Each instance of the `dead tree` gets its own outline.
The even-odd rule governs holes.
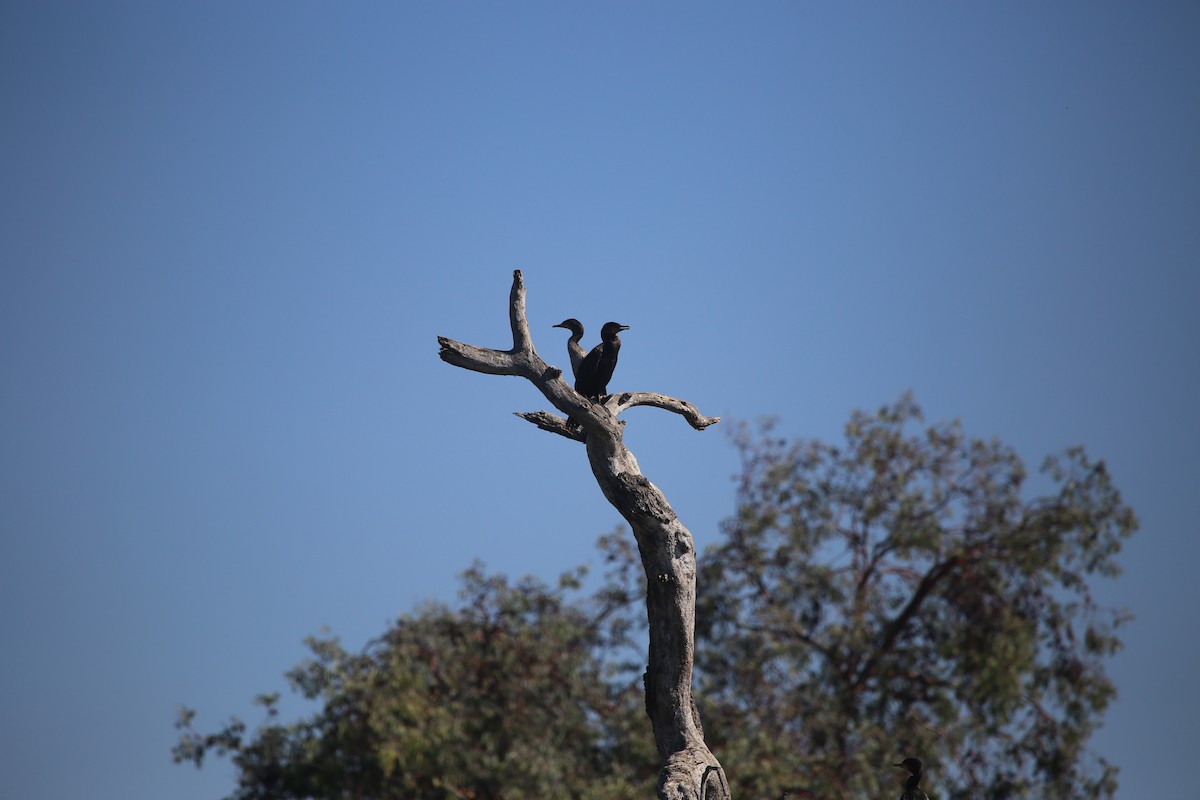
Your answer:
[[[642,475],[636,460],[623,441],[623,423],[617,416],[628,408],[647,405],[675,412],[699,431],[720,420],[701,415],[692,403],[655,393],[642,392],[613,394],[592,403],[564,382],[561,370],[544,362],[535,351],[526,318],[524,285],[520,270],[514,272],[509,304],[513,346],[507,351],[487,349],[439,337],[441,359],[455,366],[487,374],[521,376],[532,382],[567,419],[542,411],[516,414],[542,429],[584,443],[593,474],[606,498],[631,525],[647,578],[647,611],[649,626],[648,664],[644,677],[646,710],[650,718],[657,747],[664,762],[657,787],[661,800],[723,800],[730,797],[723,769],[704,742],[702,726],[692,695],[696,585],[695,543],[659,489]]]

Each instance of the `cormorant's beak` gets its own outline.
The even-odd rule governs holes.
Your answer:
[[[622,331],[629,330],[630,328],[630,326],[620,326],[620,330]]]

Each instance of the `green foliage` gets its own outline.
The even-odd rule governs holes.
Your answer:
[[[620,677],[601,655],[623,645],[618,628],[604,622],[609,609],[599,605],[590,616],[563,597],[578,586],[579,574],[567,575],[553,591],[530,578],[514,586],[475,567],[464,573],[461,609],[431,605],[401,619],[362,653],[348,653],[335,638],[308,640],[313,656],[287,675],[293,689],[323,706],[314,717],[285,725],[274,721],[275,695],[259,699],[268,708],[268,721],[247,740],[243,723],[235,719],[216,735],[201,735],[192,728],[194,712],[182,709],[174,760],[202,764],[207,753],[231,754],[240,771],[238,800],[289,798],[455,798],[529,800],[551,797],[620,800],[652,794],[659,766],[648,726],[644,724],[639,686]]]
[[[743,797],[777,797],[782,787],[808,788],[815,796],[882,797],[903,783],[889,765],[910,754],[926,760],[930,794],[945,798],[1098,798],[1114,793],[1116,767],[1087,753],[1085,743],[1116,692],[1101,663],[1121,646],[1115,632],[1125,616],[1098,608],[1088,589],[1088,577],[1117,575],[1114,557],[1137,525],[1103,467],[1077,448],[1045,463],[1043,483],[1052,488],[1045,496],[1024,500],[1026,472],[1016,453],[998,442],[965,438],[958,422],[922,428],[920,409],[907,397],[873,415],[855,413],[847,425],[845,447],[773,437],[769,424],[757,439],[744,427],[736,438],[743,461],[737,515],[724,526],[724,541],[706,555],[699,578],[697,691],[711,744]]]
[[[1137,524],[1103,467],[1077,448],[1044,463],[1043,477],[1029,481],[1019,457],[999,442],[967,439],[957,423],[923,427],[918,406],[907,397],[873,415],[853,414],[842,447],[741,430],[735,440],[743,459],[736,515],[724,524],[722,541],[700,559],[696,691],[709,745],[727,769],[735,797],[768,800],[789,789],[794,796],[872,798],[898,795],[905,774],[889,766],[909,754],[926,761],[925,789],[935,798],[1102,798],[1114,795],[1116,768],[1085,748],[1115,690],[1102,665],[1121,646],[1115,631],[1126,617],[1097,607],[1088,581],[1118,574],[1115,555]],[[349,653],[333,638],[310,640],[313,656],[287,675],[292,687],[320,707],[309,719],[279,723],[276,694],[258,697],[268,719],[251,734],[237,718],[213,735],[196,732],[191,711],[181,710],[175,760],[201,765],[208,754],[231,756],[241,772],[235,798],[582,798],[604,800],[653,796],[659,765],[641,698],[642,653],[629,650],[631,639],[645,634],[642,570],[629,535],[616,534],[600,539],[609,570],[597,595],[582,600],[577,571],[552,588],[528,579],[513,585],[476,567],[464,573],[461,607],[427,606],[401,619],[361,653]],[[1029,499],[1031,481],[1046,493]]]

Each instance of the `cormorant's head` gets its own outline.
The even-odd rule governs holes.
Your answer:
[[[569,318],[553,326],[554,327],[567,329],[572,332],[575,338],[581,338],[584,333],[583,325],[576,318]]]
[[[606,322],[602,328],[601,333],[601,339],[604,341],[610,341],[616,338],[618,333],[629,329],[629,327],[615,322]]]
[[[906,768],[911,774],[919,774],[923,768],[923,764],[919,759],[910,757],[893,766]]]

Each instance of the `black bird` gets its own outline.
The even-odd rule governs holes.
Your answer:
[[[596,400],[607,393],[607,387],[617,363],[621,342],[618,335],[620,331],[628,330],[630,326],[625,326],[615,322],[606,322],[603,327],[601,333],[602,342],[591,350],[583,360],[576,372],[575,389],[589,399]]]
[[[916,758],[910,757],[893,766],[906,768],[911,774],[906,780],[904,792],[899,800],[928,800],[927,796],[919,787],[923,766],[922,762]]]
[[[571,331],[571,336],[568,341],[567,346],[570,361],[573,374],[578,377],[580,366],[587,354],[580,342],[584,334],[584,327],[577,319],[569,318],[552,327],[563,328]]]

